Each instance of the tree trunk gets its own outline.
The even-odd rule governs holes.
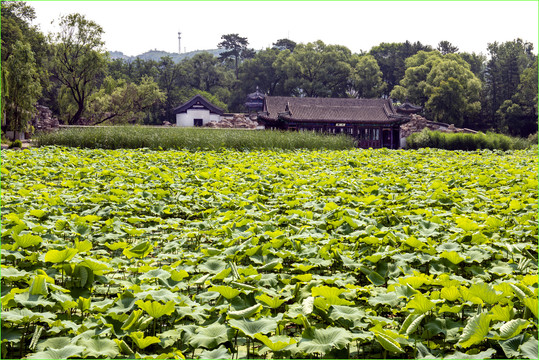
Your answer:
[[[77,111],[73,116],[72,118],[68,120],[68,124],[70,125],[74,125],[78,123],[80,118],[81,118],[84,108],[84,106],[82,102],[78,102],[78,107]]]

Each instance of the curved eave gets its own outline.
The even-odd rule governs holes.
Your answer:
[[[330,120],[324,119],[297,119],[283,116],[279,118],[285,122],[306,123],[328,124],[326,123],[338,123],[353,124],[372,125],[374,126],[379,125],[401,125],[411,120],[408,118],[402,118],[400,117],[391,119],[383,120],[342,120],[334,119]]]

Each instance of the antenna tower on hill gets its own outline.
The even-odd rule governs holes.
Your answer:
[[[179,46],[179,52],[177,53],[181,54],[181,32],[178,32],[178,38],[179,44],[178,42]]]

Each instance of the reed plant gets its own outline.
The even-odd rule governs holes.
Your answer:
[[[533,144],[530,140],[522,138],[509,136],[491,132],[470,134],[472,133],[446,133],[424,129],[423,131],[410,135],[407,139],[407,149],[431,148],[435,148],[451,150],[458,150],[471,151],[484,149],[497,150],[514,150],[530,148]]]
[[[164,128],[133,126],[120,126],[116,127],[95,127],[62,129],[56,132],[36,134],[36,142],[38,146],[52,145],[84,148],[123,149],[147,148],[156,150],[160,149],[215,150],[223,148],[241,150],[270,149],[284,149],[288,150],[301,149],[317,149],[342,150],[354,148],[356,144],[353,138],[343,135],[334,135],[305,132],[259,130],[186,128]]]

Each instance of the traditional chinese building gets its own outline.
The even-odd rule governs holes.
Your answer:
[[[264,102],[265,95],[259,90],[258,85],[255,92],[247,95],[245,104],[244,104],[247,109],[249,113],[254,112],[258,112],[263,110]]]
[[[378,148],[385,147],[393,149],[400,149],[400,126],[410,120],[410,116],[408,106],[404,112],[399,112],[399,108],[393,106],[391,99],[322,98],[277,97],[265,96],[263,111],[258,113],[258,122],[264,125],[266,129],[274,129],[322,132],[334,134],[347,134],[356,138],[360,148]]]
[[[179,106],[173,110],[176,117],[176,126],[181,127],[200,127],[205,125],[212,121],[220,122],[221,117],[224,113],[224,110],[216,106],[211,103],[201,95],[196,95],[185,103]]]

